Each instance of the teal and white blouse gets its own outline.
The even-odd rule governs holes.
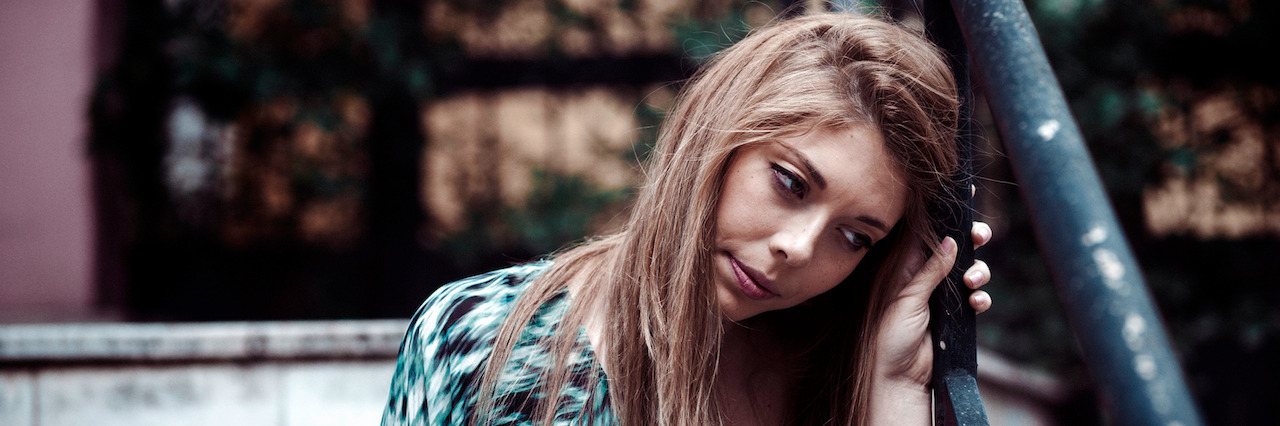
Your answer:
[[[383,414],[382,425],[469,425],[475,415],[483,366],[491,354],[496,334],[516,301],[532,281],[551,265],[547,261],[508,268],[446,284],[430,296],[412,319],[401,346],[396,371],[392,379],[388,404]],[[537,383],[551,362],[550,340],[568,306],[569,294],[564,290],[540,308],[523,332],[499,380],[493,420],[496,425],[532,425],[531,412],[547,394]],[[578,329],[577,347],[568,358],[572,378],[557,395],[560,399],[557,409],[556,425],[611,425],[617,423],[608,398],[607,381],[583,330]]]

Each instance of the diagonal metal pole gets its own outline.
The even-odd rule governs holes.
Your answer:
[[[1034,229],[1071,324],[1109,420],[1118,425],[1198,425],[1202,423],[1137,264],[1117,220],[1032,23],[1021,0],[951,0],[975,67],[979,71],[995,123],[1034,221]]]

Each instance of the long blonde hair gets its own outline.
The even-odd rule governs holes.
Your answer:
[[[909,186],[909,203],[902,219],[841,285],[795,310],[808,321],[831,326],[815,336],[808,354],[809,370],[823,375],[806,375],[791,418],[795,423],[864,424],[868,401],[873,339],[889,296],[889,271],[898,270],[911,240],[936,244],[937,238],[928,218],[927,207],[946,196],[947,181],[956,168],[954,144],[958,105],[954,80],[940,52],[916,33],[872,18],[846,14],[820,14],[795,18],[759,29],[719,55],[688,84],[666,120],[627,225],[620,232],[590,241],[556,256],[550,270],[530,285],[501,329],[481,383],[475,422],[485,423],[494,406],[495,387],[519,335],[539,308],[574,279],[590,280],[574,296],[553,340],[555,366],[543,378],[542,389],[550,395],[533,411],[549,424],[569,374],[564,364],[591,306],[604,306],[608,316],[605,351],[597,355],[609,366],[608,385],[612,407],[623,425],[657,424],[664,425],[721,424],[723,417],[713,391],[723,327],[712,286],[711,257],[716,225],[714,219],[728,162],[737,148],[815,129],[865,125],[878,129]]]

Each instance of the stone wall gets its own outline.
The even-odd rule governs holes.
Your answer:
[[[406,320],[268,323],[30,325],[0,327],[0,425],[28,426],[77,425],[347,425],[378,424]]]
[[[88,425],[344,425],[379,424],[406,320],[364,320],[354,321],[169,324],[53,324],[0,326],[0,425],[27,426]],[[979,384],[992,425],[1054,425],[1053,412],[1068,396],[1062,385],[1052,377],[1009,364],[993,354],[979,350]]]

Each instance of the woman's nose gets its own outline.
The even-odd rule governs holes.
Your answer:
[[[795,266],[802,266],[808,263],[812,258],[822,229],[821,220],[815,217],[798,217],[793,220],[785,222],[781,228],[771,238],[771,248],[775,254],[781,256],[788,265]]]

